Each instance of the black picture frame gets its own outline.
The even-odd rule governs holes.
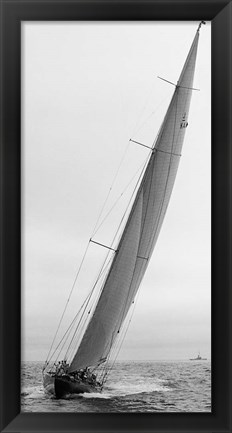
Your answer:
[[[49,432],[98,432],[144,432],[148,431],[161,432],[231,432],[231,389],[231,304],[230,281],[231,247],[231,84],[231,64],[232,52],[231,39],[232,9],[231,1],[217,0],[184,0],[119,1],[33,0],[28,1],[16,0],[1,0],[1,171],[1,313],[0,317],[1,329],[0,382],[1,414],[0,423],[1,431],[8,432]],[[20,238],[21,221],[20,216],[21,191],[20,182],[21,171],[20,150],[21,120],[20,113],[21,66],[20,61],[21,41],[20,36],[21,22],[28,20],[72,21],[77,20],[148,20],[211,20],[212,28],[212,413],[152,413],[95,414],[31,413],[20,413],[20,348],[21,299],[20,290],[21,273],[20,254],[21,249]]]

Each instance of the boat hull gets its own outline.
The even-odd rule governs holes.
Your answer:
[[[69,375],[58,376],[49,374],[50,373],[45,373],[43,377],[43,381],[45,392],[49,394],[53,394],[58,399],[67,397],[68,395],[73,394],[92,393],[101,392],[101,388],[99,386],[90,384],[86,382],[74,380],[73,381]]]

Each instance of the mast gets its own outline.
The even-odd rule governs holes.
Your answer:
[[[152,147],[152,152],[133,204],[107,276],[102,289],[100,297],[78,348],[69,368],[70,372],[89,366],[95,367],[104,362],[109,354],[117,335],[135,297],[149,262],[160,231],[172,191],[181,155],[181,151],[188,122],[189,109],[193,87],[193,83],[200,27],[204,22],[202,21],[198,28],[178,81],[158,136]]]

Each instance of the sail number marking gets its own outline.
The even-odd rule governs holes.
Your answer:
[[[186,128],[188,125],[188,123],[186,119],[186,113],[184,113],[184,116],[183,114],[182,119],[180,125],[180,129]]]

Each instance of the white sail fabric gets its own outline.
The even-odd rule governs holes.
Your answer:
[[[123,232],[113,261],[106,280],[98,303],[80,344],[69,368],[69,372],[89,366],[97,366],[108,356],[121,325],[127,314],[143,277],[160,231],[167,208],[178,168],[185,131],[188,125],[188,115],[191,96],[199,33],[198,29],[181,74],[157,139],[154,145],[152,153],[138,191],[126,225]]]

